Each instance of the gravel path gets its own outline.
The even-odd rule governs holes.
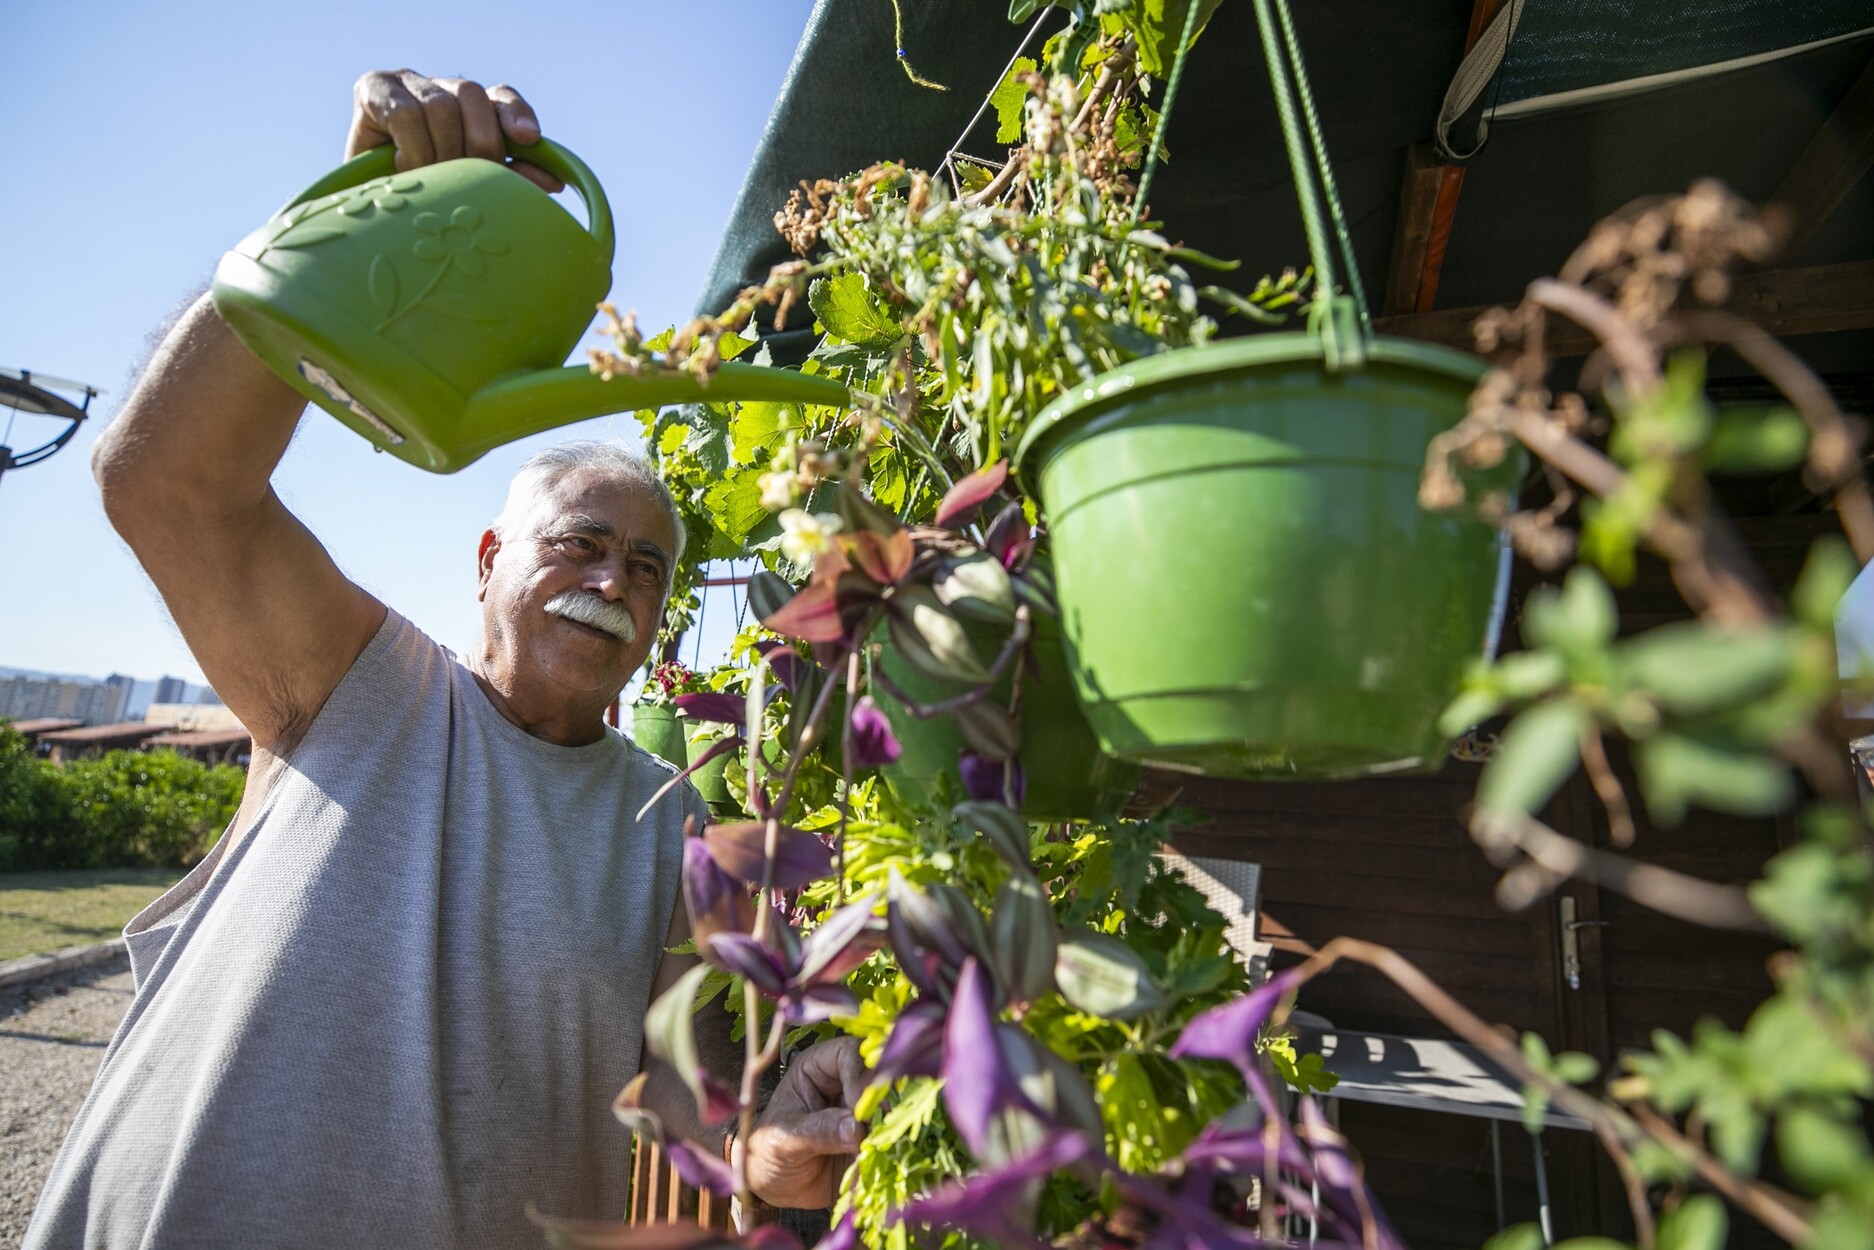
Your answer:
[[[0,1246],[15,1247],[21,1244],[29,1218],[55,1154],[90,1085],[104,1051],[133,996],[127,958],[116,960],[0,992]]]

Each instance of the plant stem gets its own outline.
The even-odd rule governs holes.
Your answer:
[[[986,697],[1003,672],[1030,637],[1029,608],[1024,604],[1017,608],[1011,634],[988,669],[988,678],[974,687],[950,698],[931,704],[920,704],[881,671],[874,670],[872,679],[917,719],[928,719],[951,714]]]
[[[898,420],[896,412],[880,397],[863,391],[852,391],[852,396],[858,406],[867,409],[900,437],[936,475],[947,492],[956,482],[945,469],[934,450],[919,432],[908,422]]]
[[[1509,842],[1547,872],[1561,879],[1576,877],[1623,894],[1651,909],[1703,927],[1750,932],[1766,932],[1768,927],[1752,906],[1741,887],[1715,884],[1679,872],[1593,848],[1550,828],[1532,816],[1518,821],[1497,821],[1473,825],[1473,836],[1488,850],[1493,843]]]
[[[857,696],[861,656],[859,646],[855,645],[848,653],[846,679],[848,713],[842,725],[842,743],[840,809],[836,837],[836,897],[840,903],[846,902],[845,861],[846,832],[851,806],[853,744],[852,723],[853,702]]]

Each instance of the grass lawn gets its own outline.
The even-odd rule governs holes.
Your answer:
[[[120,868],[22,873],[0,873],[0,961],[107,940],[118,935],[128,920],[182,876],[184,870],[161,868]]]

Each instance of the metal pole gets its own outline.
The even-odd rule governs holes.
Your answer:
[[[1542,1135],[1539,1131],[1531,1135],[1534,1153],[1535,1175],[1538,1192],[1540,1230],[1544,1247],[1554,1245],[1549,1195],[1547,1186]]]
[[[1492,1117],[1489,1122],[1490,1143],[1493,1167],[1493,1180],[1497,1228],[1500,1230],[1506,1226],[1506,1212],[1503,1181],[1499,1126],[1499,1121]]]

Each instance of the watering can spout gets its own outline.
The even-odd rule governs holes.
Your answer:
[[[846,408],[852,403],[846,387],[829,379],[776,368],[731,363],[721,364],[706,388],[687,372],[672,370],[603,377],[580,365],[542,371],[517,371],[491,381],[472,396],[454,441],[467,461],[515,439],[598,416],[692,403],[736,401],[798,402]]]

